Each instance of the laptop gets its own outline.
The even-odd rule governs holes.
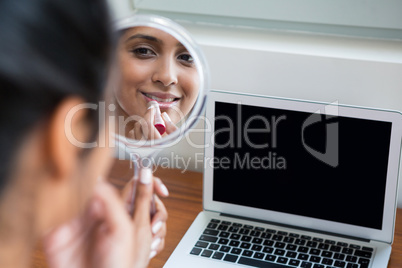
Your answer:
[[[203,208],[167,262],[165,268],[207,268],[252,267],[285,268],[292,267],[325,268],[341,267],[352,268],[383,268],[387,266],[390,256],[395,224],[402,127],[402,118],[399,112],[332,104],[217,91],[212,91],[207,101],[203,193]]]

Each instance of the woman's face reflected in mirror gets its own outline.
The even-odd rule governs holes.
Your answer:
[[[117,61],[119,71],[118,80],[118,84],[115,88],[114,93],[116,99],[117,113],[125,118],[133,116],[134,120],[129,122],[125,127],[125,135],[138,139],[138,134],[133,136],[132,132],[135,127],[136,119],[141,118],[146,118],[149,110],[150,102],[154,103],[156,101],[162,114],[166,112],[174,124],[179,123],[183,118],[189,114],[197,99],[199,88],[199,75],[192,57],[184,45],[171,35],[161,30],[149,27],[134,27],[122,31],[118,42]],[[163,135],[169,134],[167,130]]]

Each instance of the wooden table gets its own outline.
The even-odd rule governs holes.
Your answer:
[[[168,227],[168,232],[164,251],[155,257],[151,262],[149,268],[161,268],[167,260],[195,218],[202,209],[202,174],[195,172],[186,172],[182,174],[180,170],[170,169],[158,169],[155,174],[163,180],[170,192],[170,197],[163,200],[167,208],[169,214],[169,218],[167,223]],[[402,209],[398,209],[397,213],[395,239],[391,256],[388,268],[402,268]],[[33,257],[33,267],[38,268],[42,268],[47,267],[42,252],[38,248]]]

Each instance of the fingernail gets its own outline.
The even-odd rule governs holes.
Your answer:
[[[148,105],[147,110],[157,107],[155,106],[158,106],[158,103],[155,101],[150,101],[149,103],[148,101],[147,107]]]
[[[168,196],[169,194],[169,192],[167,188],[164,184],[161,184],[161,190],[165,196]]]
[[[158,183],[159,181],[160,187],[160,188],[162,192],[165,196],[168,196],[169,194],[169,192],[167,188],[160,179],[157,179]]]
[[[154,250],[152,251],[156,250],[159,245],[161,241],[161,240],[162,239],[158,238],[154,240],[151,245],[151,250]]]
[[[172,121],[168,114],[165,112],[163,112],[162,115],[163,119],[167,122],[172,123]]]
[[[150,260],[151,258],[152,260],[153,256],[154,258],[157,252],[154,250],[152,251],[151,252],[149,258]]]
[[[142,168],[140,173],[141,173],[140,179],[141,183],[146,184],[147,184],[151,183],[152,179],[152,173],[151,169],[147,168]]]
[[[161,221],[159,221],[153,225],[152,228],[152,233],[155,234],[159,231],[163,224]]]

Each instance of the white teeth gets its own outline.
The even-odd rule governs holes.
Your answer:
[[[159,98],[157,97],[146,93],[142,93],[149,98],[150,98],[159,102],[172,102],[176,99],[174,98],[165,99]]]

